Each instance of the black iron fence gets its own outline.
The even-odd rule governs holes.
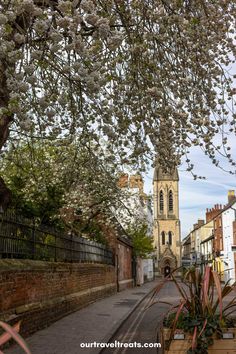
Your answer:
[[[104,245],[70,233],[71,232],[63,232],[59,230],[42,226],[38,227],[35,225],[34,221],[23,218],[10,211],[0,214],[0,258],[8,258],[29,259],[53,261],[72,262],[90,262],[110,264],[114,264],[113,253]]]

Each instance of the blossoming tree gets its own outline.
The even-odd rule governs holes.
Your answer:
[[[5,146],[9,137],[22,134],[45,139],[80,136],[87,142],[93,141],[94,150],[105,139],[110,152],[119,156],[121,163],[144,164],[158,152],[160,162],[164,165],[179,163],[181,156],[187,155],[191,146],[200,146],[215,165],[219,164],[217,153],[226,156],[232,174],[235,163],[231,156],[227,139],[229,133],[235,134],[234,96],[236,92],[232,70],[236,52],[234,44],[235,39],[234,26],[236,11],[235,1],[229,0],[147,0],[109,0],[105,1],[85,0],[0,0],[0,147]],[[222,135],[221,143],[216,145],[214,137],[218,134]],[[166,141],[171,142],[173,155],[166,146]],[[188,168],[191,172],[193,167],[187,156]]]
[[[80,224],[85,226],[91,222],[99,215],[103,215],[107,214],[107,221],[112,215],[112,210],[128,208],[126,201],[129,195],[128,191],[122,191],[118,186],[119,171],[114,169],[114,164],[110,157],[103,154],[99,155],[92,152],[79,141],[73,141],[73,144],[67,138],[55,141],[27,141],[11,144],[8,150],[3,155],[0,173],[9,187],[12,195],[10,207],[22,215],[28,218],[35,218],[38,224],[65,225],[72,227],[74,221],[78,220]]]

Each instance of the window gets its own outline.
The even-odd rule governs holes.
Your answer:
[[[163,192],[161,189],[159,199],[159,203],[160,213],[163,213],[164,209],[164,201]]]
[[[168,204],[169,208],[169,212],[173,212],[173,192],[171,191],[169,191],[169,206]]]
[[[170,230],[168,233],[168,241],[169,245],[172,245],[172,233]]]
[[[162,245],[165,245],[165,233],[163,230],[161,234],[162,238]]]

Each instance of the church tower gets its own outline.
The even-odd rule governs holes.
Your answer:
[[[178,184],[179,180],[178,171],[176,167],[171,170],[165,171],[157,164],[154,171],[153,183],[154,205],[154,246],[156,250],[155,273],[158,275],[166,276],[174,269],[180,266],[181,258],[180,226],[179,213],[179,193]]]

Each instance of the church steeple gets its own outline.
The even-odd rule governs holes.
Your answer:
[[[179,209],[179,191],[178,187],[179,177],[177,167],[163,169],[158,161],[154,170],[153,181],[154,203],[154,240],[157,251],[157,255],[156,270],[158,274],[165,275],[165,272],[173,270],[174,264],[176,267],[180,265],[180,232]],[[169,248],[171,252],[167,252],[167,248]],[[172,253],[172,258],[169,257]]]

